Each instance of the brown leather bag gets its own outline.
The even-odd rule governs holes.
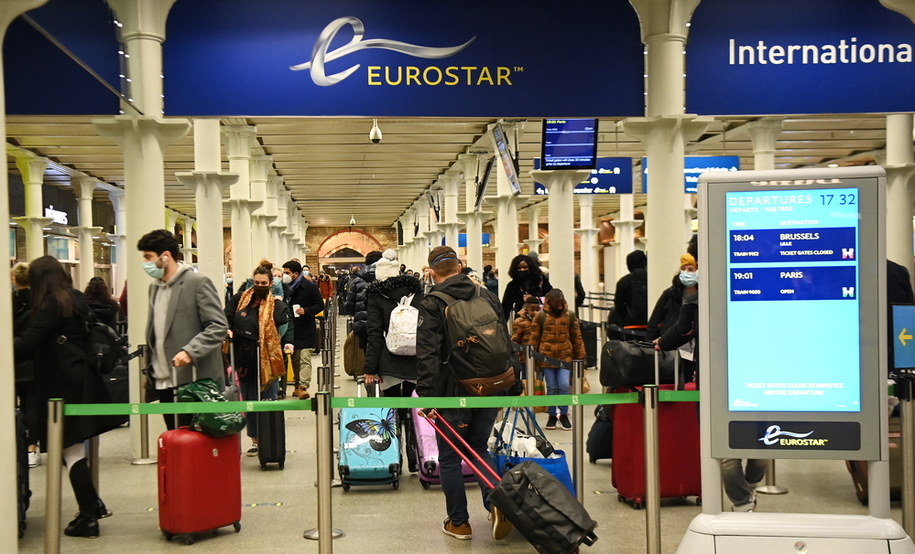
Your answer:
[[[360,346],[358,338],[353,331],[347,335],[344,345],[344,370],[346,374],[355,377],[364,375],[365,359],[365,354],[363,350]]]

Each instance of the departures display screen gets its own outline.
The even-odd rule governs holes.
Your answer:
[[[857,188],[739,191],[725,193],[727,245],[728,410],[735,412],[857,412],[861,411],[859,267],[858,263],[860,207]]]

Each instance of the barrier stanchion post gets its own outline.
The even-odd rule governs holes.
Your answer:
[[[661,550],[660,517],[660,488],[658,414],[659,402],[657,385],[645,385],[641,394],[641,400],[644,410],[644,439],[646,494],[645,502],[646,506],[646,553],[651,554],[660,554]]]
[[[787,488],[780,486],[776,484],[776,479],[775,460],[770,458],[767,462],[765,481],[764,485],[756,488],[754,492],[770,495],[779,495],[786,494],[789,492]]]
[[[332,426],[332,414],[329,391],[319,390],[312,401],[316,414],[317,507],[318,515],[318,527],[304,532],[304,538],[319,541],[319,553],[328,554],[333,551],[332,539],[344,536],[343,531],[333,528],[331,486],[332,472],[332,450],[331,446],[332,436],[327,433],[329,426],[328,421]]]
[[[574,403],[571,407],[573,435],[573,480],[575,487],[576,496],[579,502],[584,503],[584,460],[585,456],[583,434],[583,406],[579,403]],[[584,360],[572,360],[573,395],[581,395],[583,386]]]
[[[535,388],[536,368],[533,356],[533,346],[528,344],[529,345],[523,345],[523,349],[525,358],[525,376],[526,382],[525,391],[525,395],[532,397],[535,395]]]
[[[48,412],[47,444],[45,521],[45,535],[44,548],[45,554],[56,554],[60,552],[61,532],[61,495],[63,436],[63,417],[64,403],[62,399],[50,399],[47,406]]]
[[[140,457],[131,461],[131,465],[150,465],[156,463],[156,460],[150,457],[149,448],[149,418],[148,414],[144,413],[139,416],[140,453]],[[139,366],[141,370],[147,366],[146,359],[147,350],[146,345],[140,345]],[[140,403],[144,404],[147,402],[145,386],[140,386]],[[142,385],[142,373],[141,373],[140,381]]]
[[[902,525],[909,537],[915,536],[915,447],[913,443],[915,439],[915,406],[913,406],[913,394],[915,394],[915,376],[910,372],[906,372],[902,379],[897,379],[895,387],[895,393],[900,399],[900,413],[902,428],[902,462],[903,466],[902,515]]]

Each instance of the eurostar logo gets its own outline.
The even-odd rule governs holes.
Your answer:
[[[782,431],[779,425],[772,425],[768,427],[764,436],[758,440],[769,446],[779,443],[779,437],[784,436],[801,439],[805,438],[813,434],[813,431],[803,434],[786,431]]]
[[[361,50],[370,49],[381,49],[390,50],[418,58],[433,59],[447,58],[458,53],[468,46],[476,37],[471,38],[461,45],[450,47],[430,47],[410,44],[394,40],[380,38],[364,40],[365,27],[362,21],[356,17],[349,16],[336,19],[324,28],[315,43],[310,61],[289,67],[293,71],[309,70],[311,78],[317,86],[330,86],[338,83],[349,77],[360,68],[360,64],[354,65],[343,71],[327,76],[325,69],[325,62],[332,61]],[[352,27],[354,35],[350,43],[328,52],[332,41],[340,30],[348,25]]]

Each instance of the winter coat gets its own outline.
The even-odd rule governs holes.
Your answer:
[[[406,275],[399,275],[382,281],[376,280],[367,286],[367,318],[366,322],[367,338],[367,346],[365,350],[365,374],[388,376],[413,381],[417,378],[416,356],[397,356],[388,351],[385,342],[385,335],[389,326],[391,313],[399,303],[401,298],[413,294],[411,305],[418,309],[423,298],[422,283],[413,277]]]
[[[535,351],[547,357],[570,363],[574,359],[586,359],[586,354],[585,346],[581,334],[580,324],[577,317],[567,311],[558,317],[551,314],[545,309],[533,320],[532,343]],[[540,363],[540,367],[553,367],[552,365]]]
[[[344,307],[344,313],[353,316],[353,331],[359,340],[361,348],[365,349],[367,342],[367,331],[366,290],[369,284],[375,281],[375,275],[374,266],[372,265],[359,272],[355,277],[350,279],[346,300]]]
[[[315,316],[324,309],[324,303],[317,285],[301,275],[290,284],[288,293],[284,298],[285,305],[291,310],[293,305],[298,305],[305,310],[304,314],[298,317],[293,314],[291,319],[294,330],[294,338],[293,342],[295,350],[318,347]]]
[[[444,396],[463,396],[467,393],[459,384],[445,362],[452,348],[447,333],[444,313],[446,305],[445,301],[435,296],[426,295],[420,304],[420,319],[417,334],[417,381],[416,392],[421,397]],[[463,274],[457,274],[434,286],[432,292],[440,291],[457,299],[468,299],[475,295],[478,287],[469,277]],[[480,292],[491,304],[496,315],[500,317],[501,309],[498,298],[483,287]],[[504,319],[499,317],[500,323],[504,325]]]
[[[233,340],[237,340],[246,335],[256,342],[259,335],[259,307],[248,309],[238,313],[237,309],[242,293],[238,292],[225,307],[225,314],[229,328],[233,333]],[[268,299],[274,301],[274,322],[278,331],[281,345],[294,344],[294,330],[289,321],[292,317],[291,313],[283,301],[273,296],[268,296]]]
[[[648,319],[647,294],[647,270],[643,268],[637,268],[621,278],[617,283],[614,296],[614,322],[621,326],[640,325],[645,325]]]
[[[526,309],[522,309],[519,313],[517,318],[513,320],[511,340],[514,344],[523,345],[533,344],[533,323],[531,314],[528,313]],[[519,359],[521,363],[525,363],[526,358],[522,351],[519,355]]]
[[[679,316],[683,300],[683,291],[684,287],[679,279],[679,274],[674,275],[671,287],[664,290],[657,301],[648,320],[647,337],[650,340],[657,338],[665,331],[675,324]]]
[[[15,337],[21,337],[28,327],[31,317],[31,290],[27,288],[13,291],[13,332]],[[33,364],[31,360],[16,360],[15,365],[15,378],[16,382],[22,382],[34,380]]]
[[[322,297],[325,301],[333,295],[334,291],[334,285],[332,280],[328,277],[323,279],[318,277],[317,282]]]
[[[112,299],[110,302],[98,301],[89,302],[88,306],[99,322],[103,323],[114,329],[117,329],[117,317],[119,309],[118,303]]]
[[[534,296],[542,298],[553,288],[549,281],[548,277],[544,274],[538,279],[528,279],[524,280],[516,279],[509,281],[503,294],[502,304],[503,316],[507,319],[514,316],[523,306],[525,293]]]
[[[101,376],[89,368],[85,355],[85,343],[88,333],[87,322],[90,312],[81,292],[71,289],[70,293],[76,302],[76,312],[68,317],[63,317],[60,305],[53,296],[47,296],[40,310],[34,314],[28,327],[22,335],[14,338],[15,359],[20,360],[33,360],[38,400],[45,406],[49,398],[62,398],[66,404],[106,403],[111,401]],[[121,425],[123,418],[112,416],[67,416],[64,420],[64,447],[75,444]],[[39,435],[37,439],[43,450],[46,445],[47,409],[38,410],[39,424],[37,429],[29,429]]]
[[[698,304],[698,292],[688,294],[683,297],[683,302],[677,320],[659,336],[658,346],[663,350],[674,350],[687,343],[694,340],[693,362],[697,368],[699,364],[698,319],[699,315]]]

